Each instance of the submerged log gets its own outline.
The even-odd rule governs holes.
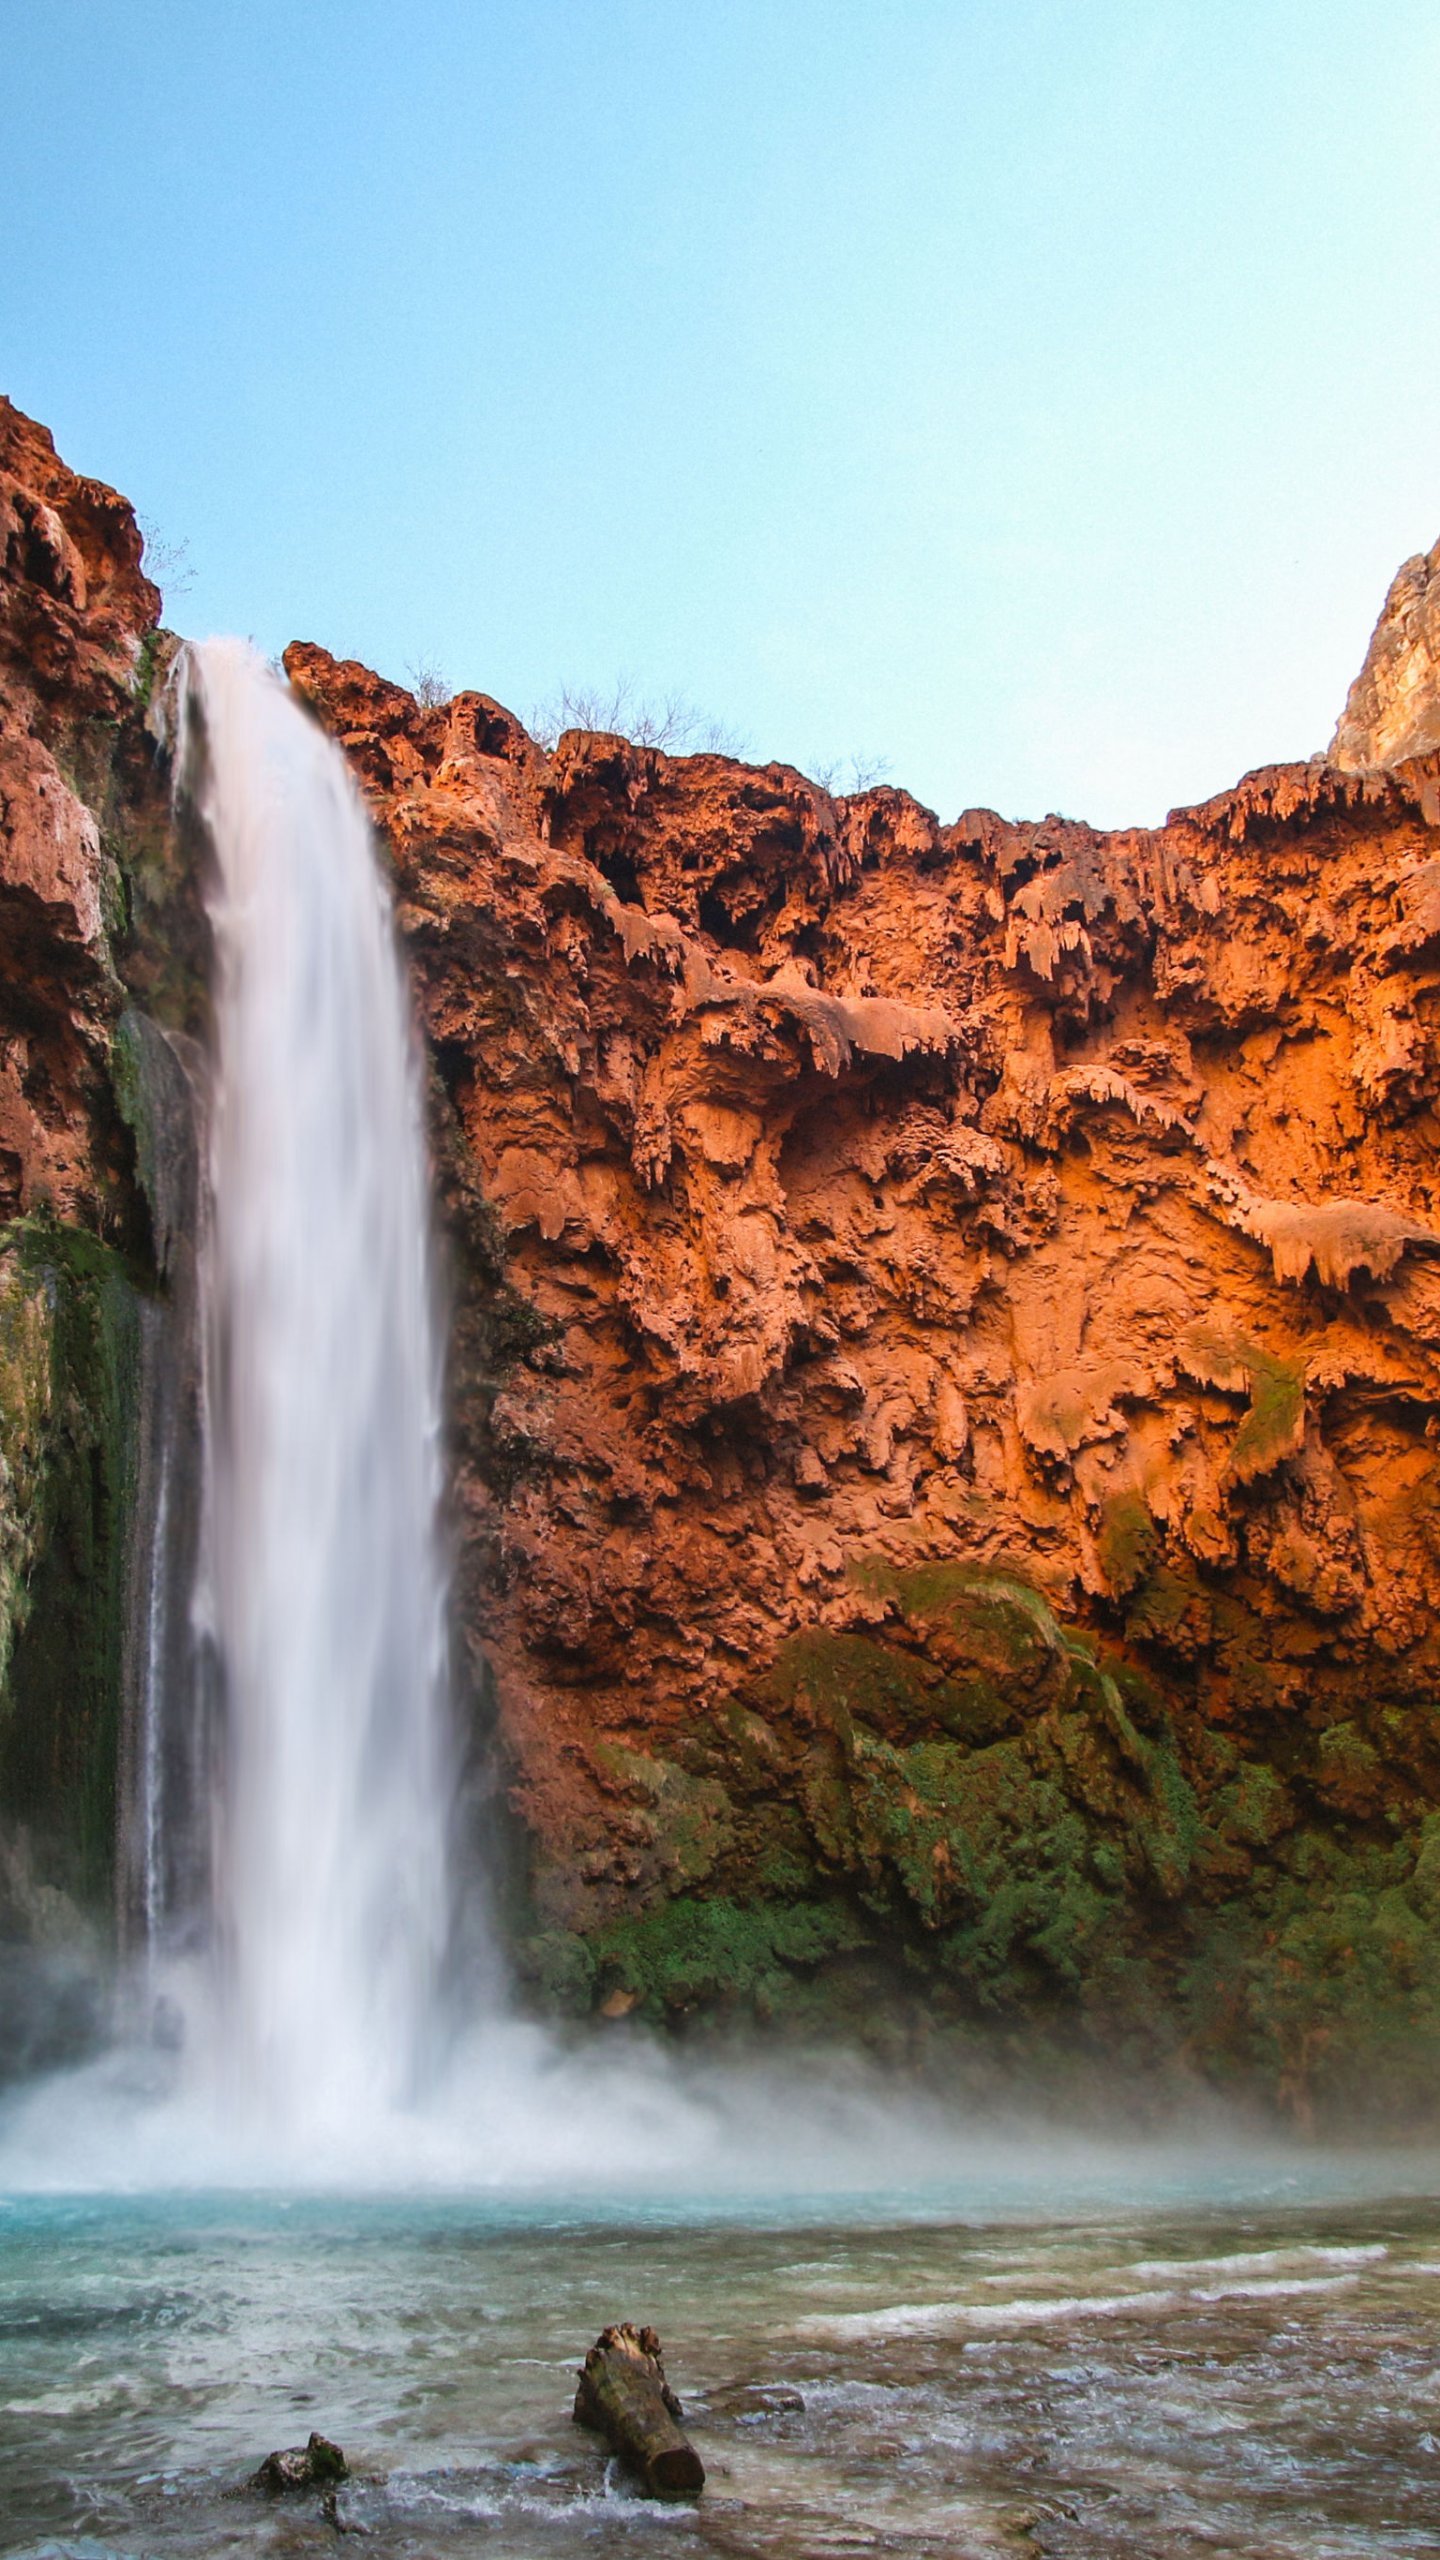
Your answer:
[[[254,2476],[253,2485],[271,2495],[316,2489],[329,2490],[349,2476],[345,2455],[338,2446],[316,2431],[311,2433],[307,2445],[274,2452],[268,2455]]]
[[[705,2471],[699,2456],[678,2423],[683,2414],[680,2402],[665,2380],[658,2335],[653,2328],[621,2324],[607,2327],[585,2357],[574,2406],[575,2422],[604,2436],[614,2452],[633,2469],[651,2495],[666,2497],[694,2496],[704,2487]]]

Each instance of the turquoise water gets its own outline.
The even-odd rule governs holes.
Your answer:
[[[584,2206],[540,2197],[12,2196],[0,2210],[0,2552],[147,2557],[328,2550],[337,2536],[312,2499],[265,2503],[243,2485],[261,2456],[320,2428],[344,2444],[356,2473],[334,2521],[362,2528],[376,2560],[442,2560],[442,2555],[776,2554],[1133,2554],[1324,2555],[1440,2552],[1440,2182],[1434,2161],[1206,2160],[1174,2152],[1051,2156],[1041,2144],[999,2152],[944,2186],[898,2194]],[[698,2507],[643,2503],[569,2415],[575,2363],[604,2322],[623,2316],[655,2323],[710,2477]]]

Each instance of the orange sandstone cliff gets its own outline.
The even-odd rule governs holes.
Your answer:
[[[571,734],[548,757],[483,696],[425,711],[369,673],[297,646],[287,670],[345,747],[395,859],[399,911],[443,1098],[441,1153],[451,1205],[486,1224],[461,1262],[457,1413],[466,1628],[493,1668],[515,1799],[533,1841],[527,1961],[575,2004],[679,2014],[719,2002],[812,2020],[1026,2024],[1148,2054],[1161,2044],[1295,2088],[1352,2069],[1357,2044],[1425,2042],[1434,2021],[1430,1834],[1440,1780],[1438,1552],[1440,761],[1270,769],[1155,832],[1012,824],[978,810],[947,826],[891,789],[836,801],[798,775]]]
[[[797,773],[571,732],[548,754],[485,695],[433,707],[308,644],[286,652],[290,682],[343,745],[388,849],[432,1072],[435,1159],[453,1293],[454,1527],[471,1712],[491,1759],[509,1933],[532,1996],[579,2014],[733,2020],[923,2046],[1120,2058],[1244,2082],[1295,2107],[1440,2096],[1440,704],[1428,650],[1434,555],[1401,573],[1329,760],[1265,770],[1154,831],[934,816],[891,788],[836,799]],[[86,1017],[193,1030],[193,846],[156,850],[160,760],[144,705],[157,648],[130,596],[130,699],[95,710],[69,676],[27,734],[107,732],[99,806],[128,902],[93,995],[55,995],[55,1041]],[[71,1111],[79,1171],[45,1214],[103,1237],[105,1185],[88,1173],[127,1116],[102,1098]],[[131,1181],[163,1296],[144,1111],[132,1107]],[[9,585],[56,597],[54,568],[21,545],[5,554]],[[71,595],[67,627],[95,646],[105,606]],[[36,1220],[21,1149],[17,1223]]]

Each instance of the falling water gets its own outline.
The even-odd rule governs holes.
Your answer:
[[[171,1452],[167,1446],[161,1453],[153,1532],[154,1550],[148,1588],[145,1634],[145,1675],[141,1706],[139,1809],[143,1923],[146,1943],[153,1949],[161,1943],[164,1918],[163,1785],[165,1618],[168,1582],[160,1564],[168,1549]]]
[[[210,1149],[211,1218],[200,1278],[208,1365],[203,1599],[223,1669],[224,1773],[214,1855],[219,2042],[237,2099],[277,2130],[347,2125],[408,2098],[422,2064],[449,1912],[445,1848],[450,1783],[443,1572],[438,1542],[439,1384],[419,1066],[385,888],[364,811],[342,757],[248,645],[221,639],[186,649],[178,678],[186,783],[214,844],[215,1030]]]

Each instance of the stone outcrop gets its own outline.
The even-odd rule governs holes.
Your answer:
[[[0,400],[0,984],[0,1210],[7,1216],[44,1207],[60,1218],[102,1223],[110,1164],[97,1127],[96,1096],[103,1085],[115,982],[108,938],[123,892],[115,852],[104,843],[105,808],[94,732],[131,711],[145,632],[159,620],[160,596],[140,569],[141,541],[130,510],[114,493],[67,470],[45,431]]]
[[[430,1057],[437,1183],[454,1287],[454,1503],[462,1633],[507,1817],[506,1919],[532,1995],[574,2013],[745,2024],[1178,2066],[1267,2090],[1292,2107],[1436,2097],[1440,2081],[1440,757],[1357,692],[1331,759],[1265,770],[1153,831],[935,816],[889,787],[837,799],[798,773],[571,732],[548,753],[486,695],[424,705],[363,668],[296,645],[289,677],[347,752],[387,848]],[[4,629],[37,637],[6,652],[7,720],[70,800],[15,791],[13,892],[36,940],[5,996],[43,1078],[14,1051],[14,1268],[40,1221],[164,1296],[171,1212],[132,1063],[204,1027],[196,849],[171,835],[146,693],[164,652],[127,538],[92,563],[76,527],[117,522],[9,412],[5,467],[60,529],[13,505]],[[43,1322],[10,1325],[4,1536],[23,1551],[56,1375]]]
[[[1440,750],[1440,545],[1418,555],[1403,564],[1392,584],[1360,673],[1352,687],[1329,750],[1329,761],[1348,770],[1382,767]]]

